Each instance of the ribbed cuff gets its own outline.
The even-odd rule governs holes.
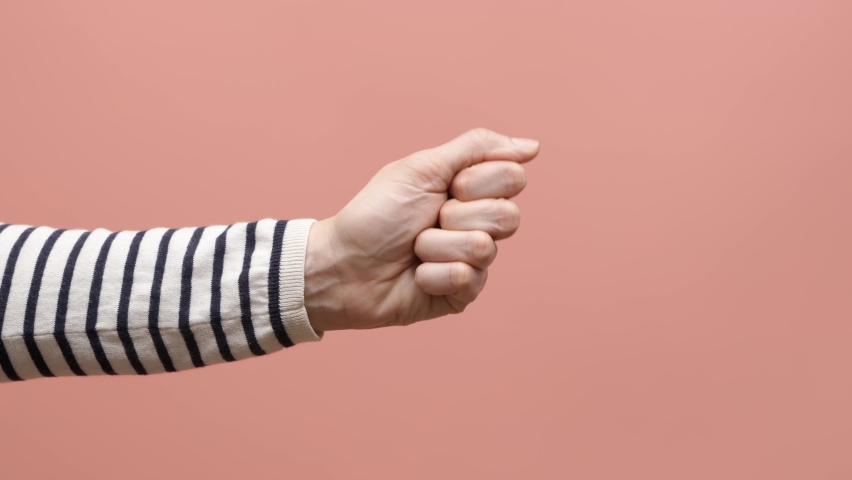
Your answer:
[[[280,266],[280,301],[282,318],[288,335],[294,344],[321,340],[323,335],[317,335],[310,323],[307,314],[304,301],[305,280],[305,266],[307,243],[310,229],[316,219],[295,219],[287,222],[283,240],[282,255]]]

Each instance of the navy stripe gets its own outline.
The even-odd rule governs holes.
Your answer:
[[[66,362],[69,367],[75,375],[82,376],[86,375],[77,362],[70,344],[65,334],[65,326],[71,286],[73,275],[77,260],[85,242],[91,233],[86,231],[81,234],[70,253],[64,271],[59,293],[54,331],[54,336]]]
[[[86,322],[86,332],[93,350],[94,354],[104,373],[111,375],[117,375],[109,362],[98,335],[97,328],[98,311],[105,267],[109,251],[114,240],[119,232],[112,232],[107,237],[101,248],[95,264],[90,294]]]
[[[226,249],[226,240],[228,231],[231,226],[227,226],[223,232],[217,237],[214,250],[213,275],[211,289],[211,325],[220,353],[225,361],[231,362],[236,360],[231,352],[227,341],[227,337],[222,326],[221,319],[221,285],[224,269],[224,261]]]
[[[287,220],[277,221],[274,229],[268,279],[269,305],[270,321],[277,339],[286,348],[294,345],[287,333],[281,316],[280,295],[280,266],[283,244],[283,240],[287,224]]]
[[[252,320],[250,295],[249,288],[249,273],[252,255],[254,251],[256,243],[256,232],[257,222],[247,223],[246,230],[246,243],[245,252],[242,270],[238,280],[242,322],[250,350],[255,355],[264,355],[265,353],[257,341]]]
[[[129,307],[131,296],[135,269],[141,242],[146,232],[137,232],[131,243],[127,259],[125,263],[124,274],[120,296],[119,305],[117,316],[117,329],[119,337],[129,361],[138,375],[145,375],[147,373],[139,358],[128,329],[129,318]]]
[[[204,366],[200,351],[189,323],[192,280],[194,256],[204,230],[204,228],[197,228],[194,232],[190,240],[183,260],[179,314],[179,330],[183,337],[190,355],[193,366],[197,368]]]
[[[23,336],[27,349],[34,364],[42,376],[47,377],[53,377],[54,375],[48,367],[38,347],[34,337],[34,330],[38,301],[46,264],[49,256],[57,240],[64,232],[64,230],[54,230],[43,245],[36,262],[28,296],[25,312],[23,330]]]
[[[148,325],[151,336],[160,360],[164,368],[168,372],[172,372],[176,371],[160,332],[159,327],[159,316],[160,298],[169,244],[172,236],[176,230],[170,229],[164,233],[160,243],[155,268],[149,307],[149,321]]]
[[[0,288],[0,334],[2,332],[6,309],[11,288],[11,285],[18,257],[24,243],[35,228],[31,226],[22,232],[10,251],[4,271]],[[8,378],[13,381],[19,381],[23,379],[18,375],[13,366],[0,336],[0,366]]]

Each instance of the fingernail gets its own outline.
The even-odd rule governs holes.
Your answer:
[[[512,137],[512,141],[518,146],[525,149],[534,149],[538,147],[539,143],[537,140],[525,138],[518,138]]]

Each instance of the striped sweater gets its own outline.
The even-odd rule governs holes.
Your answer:
[[[321,340],[310,325],[304,305],[304,270],[307,239],[313,219],[282,221],[267,219],[256,222],[199,228],[155,229],[145,231],[67,230],[0,223],[0,382],[55,376],[115,374],[147,374],[177,371],[267,354],[301,342]]]

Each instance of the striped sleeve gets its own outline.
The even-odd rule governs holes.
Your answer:
[[[0,223],[0,382],[59,376],[136,375],[178,371],[268,354],[299,343],[321,340],[310,324],[304,305],[304,274],[307,240],[313,219],[282,220],[266,219],[259,221],[207,227],[171,229],[159,228],[145,231],[69,230]]]

